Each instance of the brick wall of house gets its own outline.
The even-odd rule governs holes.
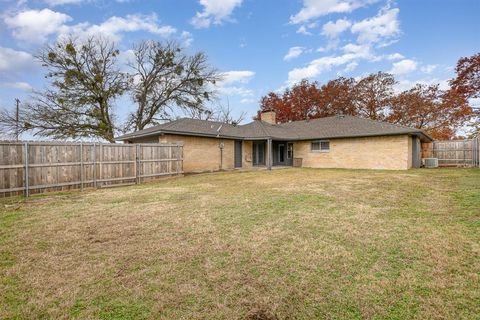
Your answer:
[[[399,136],[386,136],[376,137],[354,138],[330,139],[330,152],[311,152],[311,141],[302,141],[294,143],[294,158],[303,158],[302,166],[306,167],[323,168],[343,168],[366,169],[407,169],[411,167],[412,152],[411,143],[411,138],[407,135]]]
[[[242,168],[252,168],[253,164],[253,145],[252,141],[243,141],[242,150]]]
[[[411,168],[413,163],[413,140],[411,136],[407,136],[408,140],[408,152],[409,150],[408,160],[407,169]]]
[[[159,137],[159,142],[182,142],[184,153],[183,159],[184,172],[200,172],[224,170],[234,168],[234,140],[205,137],[198,137],[166,134]],[[221,161],[221,156],[220,143],[224,143],[223,154],[223,161]]]

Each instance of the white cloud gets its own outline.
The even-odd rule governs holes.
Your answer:
[[[296,46],[297,47],[291,47],[288,52],[284,57],[283,60],[287,61],[298,57],[299,56],[304,52],[304,49],[305,48]]]
[[[306,26],[304,25],[303,25],[299,27],[296,32],[300,34],[308,35],[312,35],[313,34],[309,31],[308,30]]]
[[[339,35],[350,27],[352,23],[348,20],[344,19],[338,19],[336,22],[330,21],[323,25],[321,34],[330,38],[335,38],[339,36]]]
[[[35,63],[32,55],[26,52],[22,51],[17,51],[10,48],[0,47],[0,73],[5,73],[9,72],[14,73],[28,70],[34,67]]]
[[[437,65],[433,65],[429,64],[431,65],[426,65],[421,67],[420,69],[423,73],[430,74],[439,66]]]
[[[291,85],[300,81],[303,79],[314,78],[325,72],[329,71],[334,67],[345,65],[347,65],[345,71],[353,71],[358,65],[357,61],[363,59],[373,60],[377,57],[371,54],[369,45],[359,45],[350,43],[344,46],[342,49],[344,53],[338,56],[325,56],[314,60],[304,67],[291,70],[288,74],[288,78],[287,83]]]
[[[244,98],[240,100],[240,103],[245,104],[250,104],[255,102],[255,100],[250,98]]]
[[[222,81],[220,81],[221,85],[223,85],[235,83],[247,83],[254,77],[255,73],[256,72],[246,70],[244,71],[230,71],[221,73]]]
[[[308,30],[311,29],[318,27],[319,23],[317,22],[312,22],[307,24],[302,25],[298,28],[296,32],[300,34],[309,35],[313,35],[313,33]]]
[[[312,78],[317,76],[324,72],[331,70],[332,67],[337,66],[343,65],[349,63],[358,58],[359,58],[359,54],[350,53],[346,53],[340,56],[328,56],[319,58],[312,61],[306,66],[301,68],[296,68],[292,70],[288,73],[288,83],[293,84],[298,82],[304,79]]]
[[[65,24],[67,22],[73,19],[69,16],[62,13],[53,11],[49,9],[43,9],[41,10],[27,10],[19,12],[16,15],[4,17],[4,22],[7,26],[9,28],[13,30],[12,34],[16,39],[29,42],[38,43],[45,42],[49,35],[57,33]]]
[[[240,85],[242,84],[246,84],[255,76],[255,72],[246,70],[241,71],[229,71],[221,73],[222,81],[217,82],[217,89],[220,94],[227,95],[235,95],[245,97],[249,97],[253,95],[253,91]]]
[[[167,25],[160,25],[158,17],[154,14],[149,15],[135,14],[126,15],[125,17],[112,16],[105,21],[99,24],[92,24],[85,22],[72,25],[66,24],[73,19],[65,14],[47,9],[42,10],[28,10],[20,12],[12,16],[6,16],[4,19],[5,24],[11,29],[14,37],[19,40],[34,43],[45,42],[50,35],[64,36],[69,35],[75,35],[81,37],[99,34],[109,37],[113,40],[119,41],[123,33],[128,32],[137,32],[142,31],[166,37],[178,32],[174,27]],[[191,45],[192,37],[190,33],[185,31],[179,36],[186,46]]]
[[[370,55],[370,47],[367,45],[361,45],[350,43],[349,43],[342,48],[345,53],[352,53],[363,56],[364,57],[368,55]]]
[[[389,72],[396,75],[400,75],[409,73],[415,71],[417,68],[417,62],[413,60],[409,59],[403,59],[403,60],[393,63],[392,69]]]
[[[242,87],[234,86],[230,86],[228,87],[219,87],[218,90],[221,94],[229,96],[236,95],[236,96],[247,97],[253,96],[253,91],[249,89]]]
[[[85,0],[45,0],[45,4],[46,3],[51,6],[55,6],[69,4],[78,4],[82,2],[85,2]]]
[[[122,17],[112,16],[104,22],[98,25],[91,25],[84,31],[88,34],[97,34],[99,33],[110,37],[115,40],[119,40],[121,33],[128,32],[133,32],[144,31],[166,37],[176,32],[177,30],[171,26],[167,25],[162,26],[158,24],[158,17],[154,14],[150,15],[133,14]]]
[[[208,28],[212,24],[220,24],[231,19],[231,14],[235,8],[241,5],[242,0],[199,0],[200,4],[204,7],[202,12],[197,12],[195,16],[191,19],[191,23],[194,27],[199,28]]]
[[[358,66],[359,65],[358,62],[352,62],[348,64],[344,70],[344,72],[351,72],[355,70]]]
[[[404,59],[404,56],[402,54],[398,53],[392,53],[394,54],[390,54],[386,56],[387,60],[397,60]]]
[[[193,42],[193,36],[190,32],[186,31],[183,31],[181,34],[181,38],[183,46],[186,47],[190,47]]]
[[[332,13],[343,13],[350,12],[358,8],[369,4],[377,0],[303,0],[303,6],[301,10],[295,15],[290,17],[290,23],[295,24],[303,23],[316,18]]]
[[[400,24],[398,18],[399,9],[397,8],[389,9],[384,7],[376,16],[354,23],[351,28],[352,33],[359,34],[357,39],[359,43],[376,43],[386,39],[390,39],[400,34]]]
[[[19,81],[19,82],[4,83],[3,85],[7,87],[8,87],[25,91],[32,91],[33,87],[28,83]]]
[[[419,79],[415,80],[403,79],[397,82],[394,87],[395,92],[399,93],[403,91],[408,90],[412,88],[417,84],[428,85],[432,85],[439,84],[439,89],[443,90],[447,90],[450,88],[449,85],[449,80],[445,79],[429,78],[425,78],[427,79]]]

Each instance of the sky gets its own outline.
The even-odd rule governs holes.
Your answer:
[[[211,0],[24,0],[18,1],[0,0],[0,107],[13,109],[15,97],[26,102],[33,89],[40,90],[47,86],[42,67],[34,60],[34,55],[46,43],[54,41],[63,35],[103,34],[112,38],[122,52],[121,59],[128,60],[128,52],[134,44],[142,40],[176,40],[191,54],[202,50],[208,55],[210,64],[222,73],[224,80],[217,85],[218,97],[221,104],[230,106],[236,116],[245,111],[247,121],[257,113],[260,98],[271,91],[279,92],[304,78],[317,81],[321,84],[340,76],[359,78],[373,72],[382,71],[393,73],[398,81],[397,90],[408,89],[416,83],[439,83],[443,89],[454,75],[454,67],[459,57],[470,56],[480,51],[480,0]],[[120,121],[135,106],[127,96],[115,101],[115,111]]]

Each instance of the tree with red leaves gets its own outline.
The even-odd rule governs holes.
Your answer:
[[[356,115],[356,110],[353,102],[355,97],[355,80],[352,78],[339,78],[330,81],[320,88],[317,82],[311,82],[304,80],[294,86],[290,89],[286,89],[281,95],[271,92],[266,96],[261,99],[261,107],[259,113],[263,111],[275,111],[277,122],[283,122],[312,119],[317,118],[331,116],[341,113],[342,114]]]
[[[460,58],[455,69],[456,73],[456,78],[451,80],[450,83],[452,89],[457,95],[461,95],[467,99],[476,99],[480,98],[480,52],[470,57],[466,57]],[[473,136],[480,135],[480,106],[474,107],[475,116],[474,121],[471,126],[473,127],[472,134]]]
[[[480,52],[470,57],[464,57],[459,60],[455,69],[456,74],[457,74],[456,78],[451,80],[450,83],[452,89],[465,96],[468,98],[480,98]]]
[[[355,105],[356,95],[356,83],[355,79],[341,77],[334,80],[330,80],[327,84],[323,85],[320,90],[320,98],[318,114],[322,117],[332,116],[338,114],[356,115],[358,113]]]
[[[303,81],[286,90],[281,94],[271,92],[261,100],[261,108],[259,112],[270,110],[275,111],[278,122],[285,122],[332,116],[336,114],[343,114],[354,115],[374,120],[380,120],[425,130],[436,139],[451,139],[455,137],[458,129],[465,126],[476,114],[469,104],[468,97],[475,97],[475,90],[471,89],[478,76],[464,76],[469,86],[460,87],[460,82],[452,89],[444,91],[439,89],[439,85],[417,85],[410,89],[395,95],[394,88],[396,81],[392,75],[381,71],[367,76],[357,81],[352,78],[339,78],[328,82],[320,88],[317,82]]]
[[[392,74],[382,72],[378,72],[361,79],[355,86],[355,98],[354,100],[358,114],[363,117],[374,120],[385,120],[388,108],[394,95],[394,91],[393,87],[396,82]]]
[[[318,108],[320,99],[320,95],[317,83],[304,80],[290,88],[285,90],[281,95],[271,92],[266,96],[261,99],[261,105],[259,113],[266,111],[276,111],[276,120],[279,122],[283,122],[303,120],[317,118],[321,116],[318,112]]]
[[[435,139],[450,139],[455,136],[456,128],[461,127],[463,123],[472,117],[473,112],[466,99],[462,96],[456,95],[454,91],[443,91],[439,89],[439,85],[426,85],[418,84],[411,89],[404,91],[392,98],[390,112],[385,120],[391,123],[398,124],[425,130],[428,133]]]

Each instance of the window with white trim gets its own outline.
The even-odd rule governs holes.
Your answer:
[[[314,152],[329,152],[330,148],[330,143],[331,142],[323,140],[325,141],[312,141],[311,144],[311,151]]]

